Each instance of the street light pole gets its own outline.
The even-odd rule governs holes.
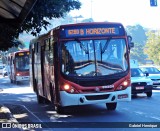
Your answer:
[[[94,1],[91,0],[91,19],[92,17],[92,2]]]
[[[76,24],[77,22],[78,17],[79,18],[83,18],[83,16],[81,15],[73,17],[71,17],[76,19]]]

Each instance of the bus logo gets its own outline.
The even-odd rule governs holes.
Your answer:
[[[96,92],[99,92],[100,90],[97,86],[95,89]]]

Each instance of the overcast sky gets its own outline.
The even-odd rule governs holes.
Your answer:
[[[81,15],[85,18],[90,18],[92,17],[94,21],[107,21],[120,22],[126,26],[127,25],[132,25],[139,24],[145,27],[160,29],[160,0],[157,0],[158,6],[156,7],[151,7],[150,4],[150,0],[80,0],[82,3],[82,8],[79,10],[72,11],[69,13],[73,16],[77,16]]]

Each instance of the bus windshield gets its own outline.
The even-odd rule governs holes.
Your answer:
[[[15,58],[16,64],[16,70],[19,71],[29,71],[29,55],[24,55],[22,56],[16,56],[16,60]]]
[[[61,55],[62,59],[61,66],[61,70],[65,75],[84,76],[99,76],[110,75],[123,72],[127,70],[128,69],[127,58],[126,52],[127,52],[125,39],[114,39],[108,38],[110,39],[90,40],[81,40],[76,39],[73,41],[67,41],[63,43],[61,43],[61,48],[62,50]]]

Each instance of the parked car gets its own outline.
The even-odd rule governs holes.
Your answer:
[[[2,76],[4,77],[8,75],[6,67],[4,67],[2,71]]]
[[[157,87],[160,86],[160,72],[156,67],[152,66],[140,66],[140,69],[145,73],[149,73],[149,76],[148,76],[153,82],[153,87]]]
[[[2,74],[4,66],[2,65],[0,65],[0,74]]]
[[[146,93],[147,97],[151,97],[152,95],[153,82],[152,81],[148,76],[149,75],[148,73],[144,74],[139,68],[131,68],[131,84],[132,94],[145,93]]]

